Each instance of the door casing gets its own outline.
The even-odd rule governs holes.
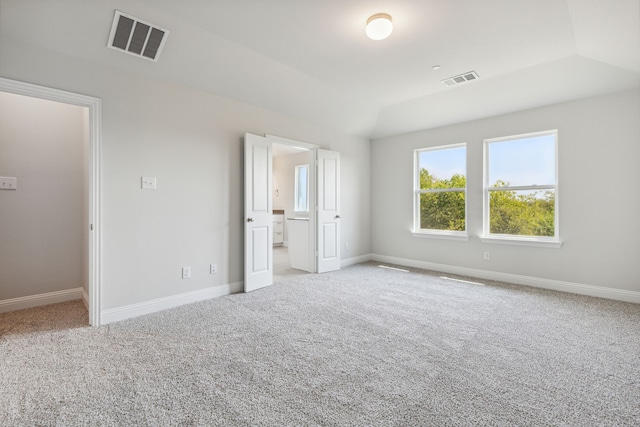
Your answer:
[[[89,227],[88,236],[88,302],[89,322],[91,326],[98,327],[101,323],[101,190],[100,178],[101,174],[101,99],[97,98],[9,79],[0,78],[0,91],[84,107],[88,108],[89,124],[89,142],[87,163],[89,175],[88,206],[88,219],[87,223]]]

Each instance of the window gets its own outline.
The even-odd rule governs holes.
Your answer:
[[[466,144],[458,144],[449,146],[415,150],[415,157],[414,233],[420,234],[456,237],[466,237]]]
[[[539,242],[559,242],[558,229],[557,130],[485,140],[484,149],[485,160],[484,211],[484,238],[490,238]]]
[[[308,205],[308,189],[309,185],[308,172],[308,165],[300,165],[295,167],[295,187],[294,191],[295,196],[294,205],[294,210],[297,212],[308,212],[309,208]]]

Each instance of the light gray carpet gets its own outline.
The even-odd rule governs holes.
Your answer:
[[[310,274],[305,271],[291,268],[290,257],[289,259],[288,247],[282,246],[273,246],[273,276],[274,282],[286,280],[296,276],[300,276],[306,274]]]
[[[495,426],[640,426],[640,306],[631,304],[494,283],[483,286],[448,281],[424,271],[401,272],[381,269],[368,262],[333,273],[298,277],[252,293],[227,296],[94,329],[85,326],[88,318],[81,303],[73,302],[0,315],[0,425],[47,425],[406,426],[490,425]]]

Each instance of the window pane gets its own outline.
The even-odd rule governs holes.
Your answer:
[[[294,209],[299,212],[308,211],[308,165],[295,166],[295,205]]]
[[[489,206],[490,234],[504,234],[524,236],[535,236],[554,237],[555,229],[554,225],[555,215],[555,190],[535,191],[513,191],[495,190],[489,192],[490,201]]]
[[[555,134],[491,143],[488,146],[488,171],[489,187],[499,187],[507,185],[515,186],[544,185],[555,185],[556,181],[555,174]]]
[[[465,191],[445,192],[420,194],[420,229],[442,230],[461,231],[465,230]]]
[[[419,152],[418,164],[420,175],[420,189],[449,188],[466,188],[466,147],[452,148],[429,150]]]

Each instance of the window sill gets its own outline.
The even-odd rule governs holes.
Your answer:
[[[413,237],[424,238],[431,238],[448,240],[467,241],[470,239],[467,233],[458,233],[450,232],[442,231],[444,232],[430,231],[427,232],[423,231],[412,231],[411,233]]]
[[[528,246],[540,247],[555,248],[559,248],[562,246],[562,242],[558,240],[546,240],[533,238],[517,237],[480,237],[480,240],[484,243],[513,245]]]

